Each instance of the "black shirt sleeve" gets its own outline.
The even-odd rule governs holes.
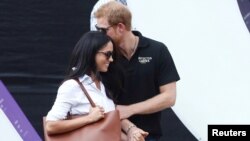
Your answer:
[[[176,81],[178,81],[180,78],[175,65],[172,57],[169,51],[165,45],[163,43],[160,49],[159,57],[158,72],[158,83],[160,86],[163,85]]]

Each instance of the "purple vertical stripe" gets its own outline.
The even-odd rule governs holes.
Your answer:
[[[241,12],[243,19],[244,20],[247,27],[250,33],[250,0],[238,0],[237,3],[238,1],[239,8]]]
[[[24,141],[42,141],[42,140],[37,133],[24,114],[16,102],[11,95],[2,82],[1,80],[0,83],[0,107],[9,119],[13,125],[16,130],[20,135]]]

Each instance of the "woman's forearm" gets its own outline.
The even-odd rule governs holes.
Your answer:
[[[82,116],[77,118],[66,120],[50,121],[46,121],[46,131],[47,131],[49,135],[54,134],[56,134],[68,132],[74,130],[91,123],[95,121],[89,116]]]

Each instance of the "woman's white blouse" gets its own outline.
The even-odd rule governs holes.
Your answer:
[[[91,106],[88,100],[79,85],[75,80],[71,79],[66,81],[59,87],[56,99],[52,108],[48,113],[46,119],[47,120],[55,121],[58,120],[65,119],[69,111],[71,115],[81,115],[88,114]],[[105,112],[113,111],[115,108],[115,106],[112,100],[107,97],[106,94],[104,86],[102,82],[100,83],[101,89],[101,90],[98,89],[95,84],[92,80],[88,75],[84,75],[84,76],[79,78],[80,81],[84,86],[92,99],[96,105],[100,105],[104,108]]]

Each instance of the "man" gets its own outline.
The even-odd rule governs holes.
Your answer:
[[[96,28],[111,37],[117,47],[117,51],[122,55],[115,60],[123,67],[125,73],[124,80],[124,84],[125,94],[119,94],[118,99],[119,105],[116,107],[120,110],[121,119],[128,118],[140,128],[149,132],[149,136],[147,136],[146,141],[155,141],[159,140],[161,133],[160,121],[161,111],[174,105],[176,98],[176,82],[180,79],[171,55],[164,44],[160,42],[144,37],[139,31],[131,31],[131,21],[132,17],[131,13],[126,6],[114,1],[102,5],[95,13],[95,17],[97,18],[97,23]],[[129,131],[135,126],[131,125],[128,129]]]

